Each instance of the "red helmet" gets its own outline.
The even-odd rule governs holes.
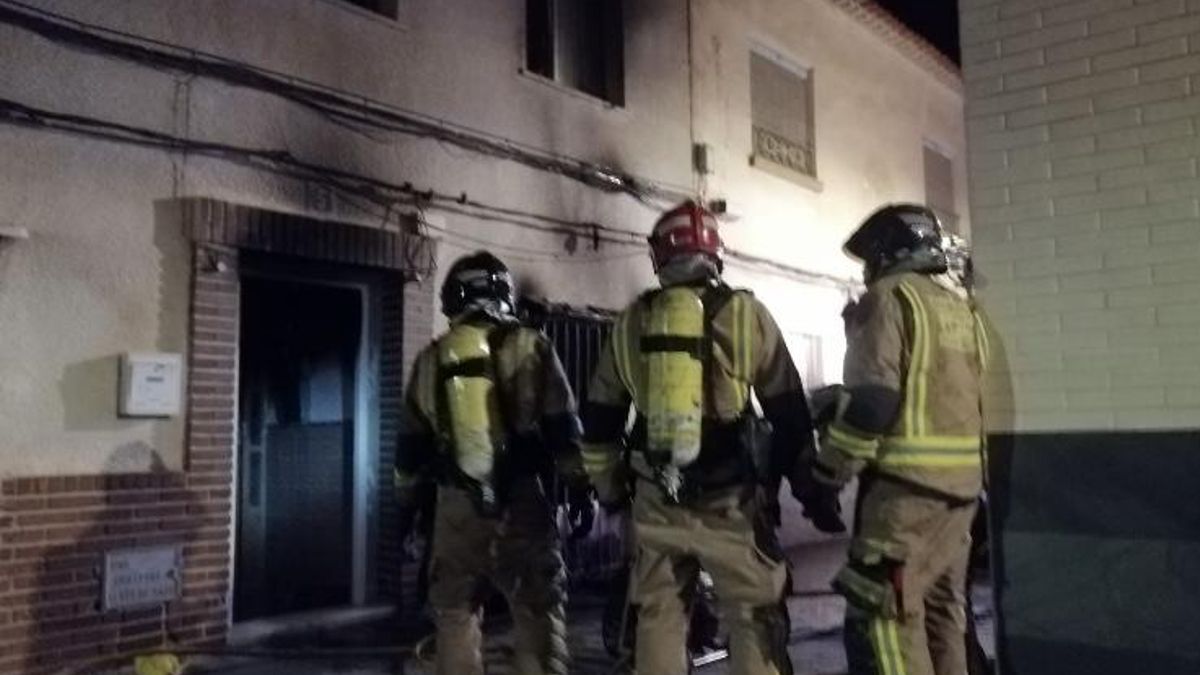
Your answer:
[[[656,273],[674,257],[699,253],[706,255],[720,265],[723,251],[723,244],[719,236],[717,220],[714,214],[696,203],[689,200],[662,215],[656,223],[648,240],[651,247],[651,255]]]

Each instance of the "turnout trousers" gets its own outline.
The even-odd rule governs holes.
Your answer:
[[[767,522],[763,497],[741,487],[719,491],[678,505],[667,502],[658,486],[644,480],[638,482],[633,508],[633,528],[636,550],[630,594],[638,613],[636,648],[636,672],[640,675],[685,675],[688,671],[686,640],[689,608],[684,605],[685,589],[700,567],[711,575],[721,614],[730,634],[731,673],[738,675],[792,675],[787,649],[789,627],[784,594],[786,567],[771,525]]]
[[[965,647],[966,615],[966,577],[971,540],[970,527],[978,503],[947,500],[885,477],[868,478],[859,497],[857,524],[847,566],[838,575],[835,586],[847,599],[844,639],[851,675],[964,675],[967,671]]]
[[[483,675],[482,642],[482,607],[488,583],[505,596],[514,621],[514,659],[511,672],[521,675],[565,675],[568,671],[565,612],[566,594],[566,575],[552,509],[536,480],[516,482],[512,487],[504,515],[499,518],[480,517],[467,491],[451,486],[439,486],[436,509],[429,600],[437,630],[437,675]]]

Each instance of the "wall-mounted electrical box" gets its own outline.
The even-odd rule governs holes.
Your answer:
[[[180,414],[181,408],[182,358],[181,354],[161,353],[126,353],[121,358],[121,380],[119,414],[124,417],[167,417]]]

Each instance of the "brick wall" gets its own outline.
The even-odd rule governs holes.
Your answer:
[[[381,390],[381,472],[389,485],[404,378],[418,349],[430,340],[433,302],[429,285],[408,283],[406,266],[427,244],[386,233],[308,220],[205,200],[185,200],[185,223],[194,245],[187,377],[185,471],[126,475],[17,478],[0,481],[0,675],[50,673],[126,665],[134,653],[168,644],[221,644],[227,635],[232,562],[231,546],[239,326],[239,250],[247,248],[387,269],[395,282],[384,291]],[[161,609],[104,612],[100,608],[104,551],[118,548],[178,544],[185,554],[180,598]],[[394,596],[400,574],[390,489],[381,493],[378,584],[381,595]]]
[[[381,412],[379,484],[384,487],[381,492],[378,589],[383,598],[400,599],[402,588],[414,589],[415,564],[407,565],[400,548],[398,514],[392,490],[392,470],[400,432],[403,391],[416,356],[432,339],[434,303],[431,282],[411,283],[387,288],[382,299],[383,343],[381,365]]]
[[[175,640],[197,643],[222,641],[226,628],[225,592],[228,585],[228,490],[179,473],[64,477],[5,480],[0,488],[0,580],[0,673],[58,673],[65,665],[86,669],[127,663],[129,654],[163,645],[165,633]],[[181,600],[169,604],[165,614],[159,609],[106,612],[100,611],[102,558],[108,549],[178,543],[184,550],[184,571]]]
[[[1197,120],[1200,110],[1200,3],[1195,0],[1006,0],[961,0],[964,73],[968,94],[971,200],[978,261],[988,282],[983,294],[1004,335],[1011,360],[1017,428],[1024,430],[1174,428],[1197,426],[1200,412],[1200,274],[1200,224]]]
[[[1000,656],[1005,672],[1026,675],[1100,675],[1136,672],[1170,675],[1200,672],[1200,646],[1194,635],[1200,620],[1191,561],[1200,555],[1200,504],[1195,497],[1195,478],[1200,472],[1200,182],[1197,171],[1200,154],[1200,3],[1196,0],[959,0],[967,106],[973,234],[977,261],[984,278],[983,298],[1000,334],[997,386],[988,392],[992,435],[989,455]]]
[[[0,483],[0,646],[0,673],[59,673],[65,666],[89,668],[127,664],[129,655],[170,642],[220,643],[226,634],[231,555],[230,550],[238,305],[236,255],[226,249],[199,247],[194,252],[192,343],[188,364],[186,467],[183,473],[53,477],[10,479]],[[179,600],[159,609],[105,612],[101,610],[101,571],[106,550],[153,545],[181,545],[185,562]]]

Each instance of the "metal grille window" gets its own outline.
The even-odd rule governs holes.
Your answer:
[[[805,176],[816,177],[813,118],[813,92],[811,71],[789,66],[774,58],[752,50],[750,58],[750,78],[753,143],[753,161],[757,164],[763,161]]]
[[[624,105],[623,21],[621,0],[526,0],[526,66],[529,71],[616,105]]]
[[[958,233],[958,216],[955,209],[955,196],[953,174],[953,165],[951,159],[927,144],[924,149],[924,162],[926,203],[937,214],[943,225],[950,232]]]
[[[565,373],[579,401],[586,400],[588,382],[611,330],[613,317],[610,313],[569,307],[562,305],[550,305],[522,298],[520,309],[523,323],[542,329],[553,343],[564,368]],[[620,570],[626,559],[625,532],[621,516],[611,517],[602,513],[598,515],[590,536],[582,540],[569,541],[564,548],[564,556],[573,583],[605,581]],[[562,502],[566,496],[560,493],[556,496]]]

